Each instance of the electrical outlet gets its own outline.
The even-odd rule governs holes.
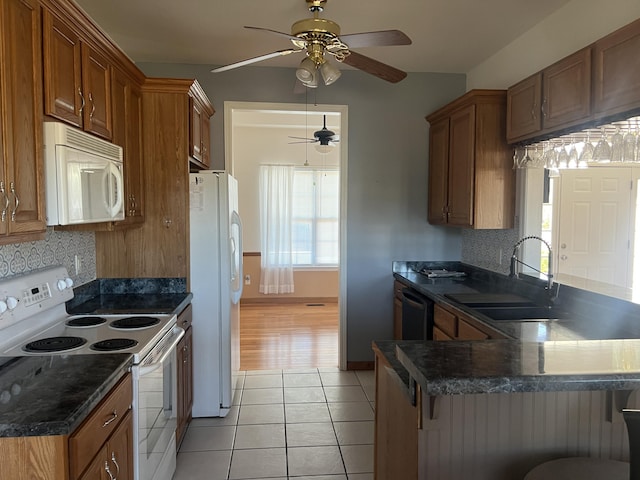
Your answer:
[[[250,285],[251,283],[251,279],[250,275],[245,275],[244,280],[245,285]]]
[[[75,274],[78,275],[81,273],[82,269],[82,265],[81,258],[77,255],[76,254],[74,258]]]

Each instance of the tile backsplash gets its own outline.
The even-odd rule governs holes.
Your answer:
[[[95,237],[94,232],[76,232],[56,231],[51,227],[46,230],[45,240],[5,245],[0,246],[0,278],[23,273],[54,265],[63,265],[68,271],[76,286],[86,283],[96,278],[96,260]],[[79,275],[75,275],[75,259],[78,255],[81,268]]]
[[[500,230],[470,230],[462,229],[462,242],[461,261],[465,263],[503,274],[509,274],[510,258],[514,244],[518,241],[518,229]]]

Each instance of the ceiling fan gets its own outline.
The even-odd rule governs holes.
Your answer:
[[[328,0],[305,0],[313,17],[300,20],[294,23],[289,34],[265,28],[245,26],[245,28],[264,31],[288,38],[293,43],[294,47],[255,57],[214,69],[211,72],[217,73],[273,58],[301,52],[305,52],[306,56],[302,61],[296,71],[297,79],[307,87],[314,88],[318,86],[318,71],[326,85],[333,84],[342,74],[337,68],[329,63],[327,56],[332,56],[338,61],[359,69],[389,82],[396,83],[407,77],[405,72],[353,51],[352,48],[376,46],[410,45],[412,40],[400,30],[389,30],[340,35],[340,26],[333,21],[318,17]]]
[[[290,144],[303,143],[316,143],[315,148],[321,153],[328,153],[334,145],[336,143],[340,141],[336,133],[326,128],[326,115],[323,115],[323,128],[313,133],[314,137],[313,139],[303,137],[289,136],[289,138],[301,140],[294,142],[289,142]]]

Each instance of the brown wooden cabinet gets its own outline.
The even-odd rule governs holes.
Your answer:
[[[597,116],[609,116],[631,111],[637,111],[640,107],[640,54],[640,18],[630,24],[595,42],[593,68],[594,111]]]
[[[40,3],[36,0],[6,0],[0,4],[0,40],[2,61],[0,69],[0,244],[43,238],[46,227],[44,203],[42,100],[41,23]]]
[[[393,325],[393,336],[394,340],[402,340],[402,291],[405,285],[400,282],[396,280],[394,283],[394,303],[393,310],[394,314]]]
[[[191,326],[192,318],[192,307],[190,303],[178,317],[178,325],[185,330],[185,334],[177,346],[177,359],[178,363],[177,384],[178,398],[176,438],[178,447],[180,446],[192,417],[193,395],[193,330]]]
[[[427,120],[430,124],[430,139],[428,209],[428,221],[433,224],[443,224],[478,229],[512,228],[515,208],[515,180],[510,152],[505,140],[505,112],[506,92],[502,90],[472,90],[455,101],[428,116]]]
[[[142,146],[142,97],[141,90],[136,81],[120,69],[114,68],[112,76],[112,92],[111,96],[113,116],[113,142],[123,147],[123,153],[125,208],[125,221],[116,223],[116,227],[123,227],[140,224],[144,221],[144,187],[143,182],[144,176]]]
[[[112,135],[111,88],[111,65],[106,56],[84,39],[75,29],[49,10],[45,9],[43,11],[44,109],[46,114],[110,140]]]
[[[190,159],[195,168],[202,168],[207,169],[211,167],[210,150],[210,117],[214,114],[214,110],[206,96],[201,90],[198,85],[190,94],[189,104],[190,112],[189,137],[189,151]]]
[[[71,480],[80,479],[87,480],[96,478],[110,480],[108,472],[119,479],[133,479],[133,440],[131,407],[132,403],[132,383],[131,374],[127,374],[101,402],[74,433],[69,437],[69,471]],[[119,473],[115,475],[118,469]]]
[[[544,134],[545,132],[558,130],[582,123],[591,116],[591,47],[587,47],[567,57],[509,88],[507,95],[507,141],[513,143]]]
[[[138,228],[109,232],[96,232],[96,253],[97,275],[104,278],[119,277],[155,277],[160,278],[189,276],[189,137],[190,97],[205,95],[196,80],[182,79],[147,79],[142,87],[143,125],[143,149],[145,158],[151,159],[144,170],[144,223]]]
[[[482,323],[477,321],[469,316],[453,307],[436,304],[434,307],[434,323],[433,340],[483,340],[493,338],[506,338],[501,333]]]
[[[420,427],[421,415],[420,403],[413,405],[408,388],[382,354],[376,350],[375,365],[376,389],[375,394],[375,418],[374,461],[375,479],[380,480],[414,480],[418,478],[419,445],[418,432]],[[420,399],[419,389],[416,397]]]

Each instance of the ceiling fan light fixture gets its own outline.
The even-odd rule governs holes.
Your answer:
[[[326,139],[321,139],[320,142],[316,143],[314,146],[315,150],[321,154],[322,155],[326,155],[330,153],[333,149],[335,147],[335,143],[332,142]]]
[[[320,71],[322,75],[324,83],[328,86],[332,84],[340,78],[342,72],[338,68],[331,64],[326,60],[320,67]]]
[[[303,59],[296,71],[296,77],[305,85],[311,87],[317,86],[317,68],[315,64],[311,58],[307,57]]]

